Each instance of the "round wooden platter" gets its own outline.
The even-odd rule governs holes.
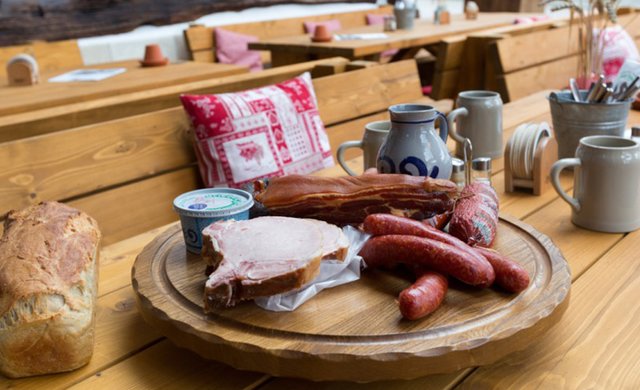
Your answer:
[[[571,280],[569,267],[558,249],[549,238],[522,222],[508,217],[501,217],[495,248],[523,264],[533,278],[529,288],[520,294],[510,294],[494,289],[477,290],[452,281],[443,304],[437,311],[419,321],[402,320],[395,297],[411,283],[400,274],[367,269],[360,280],[324,291],[292,312],[272,312],[261,309],[251,302],[245,302],[234,308],[207,315],[203,313],[204,263],[199,257],[186,252],[179,224],[175,225],[152,241],[137,258],[132,271],[132,282],[143,317],[176,344],[194,351],[204,357],[224,362],[236,368],[262,372],[276,376],[299,377],[314,380],[346,380],[362,382],[389,379],[410,379],[430,374],[450,372],[466,367],[489,364],[514,351],[522,349],[537,339],[558,320],[568,305]]]

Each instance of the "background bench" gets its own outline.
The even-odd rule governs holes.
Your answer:
[[[0,142],[48,133],[56,131],[130,116],[180,105],[178,97],[181,93],[199,94],[229,92],[262,86],[286,80],[308,71],[315,77],[324,76],[345,70],[349,60],[342,58],[330,58],[271,69],[259,72],[230,76],[123,94],[117,96],[93,100],[0,117]]]
[[[335,19],[340,21],[342,28],[351,28],[366,25],[366,14],[392,14],[392,6],[382,6],[378,8],[365,10],[337,13],[291,18],[231,25],[218,26],[223,29],[238,33],[256,36],[260,39],[264,39],[305,34],[303,23],[307,21],[317,22]],[[215,27],[207,27],[200,25],[195,25],[183,31],[188,50],[193,61],[210,62],[216,62],[215,51]],[[262,63],[270,63],[270,51],[261,51]]]
[[[104,243],[109,244],[176,220],[171,204],[175,196],[201,186],[186,115],[181,106],[96,124],[54,132],[39,136],[0,143],[0,217],[11,209],[20,208],[45,200],[62,200],[85,211],[97,219],[104,235]],[[320,113],[327,130],[333,150],[344,140],[361,138],[365,122],[388,118],[386,111],[389,105],[408,102],[433,102],[421,95],[420,83],[415,61],[403,61],[315,79],[313,80]],[[451,108],[451,101],[440,103],[438,108],[445,111]]]

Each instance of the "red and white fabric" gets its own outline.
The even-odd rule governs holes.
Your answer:
[[[599,38],[600,43],[602,46],[602,69],[607,82],[614,81],[626,59],[640,61],[640,55],[632,37],[619,25],[610,27],[606,28]],[[594,30],[594,34],[599,35],[598,30]]]
[[[240,92],[211,95],[181,95],[181,101],[190,119],[195,137],[195,148],[203,181],[207,187],[220,186],[240,187],[256,179],[281,176],[288,174],[306,174],[334,165],[328,138],[317,108],[317,101],[309,72],[298,77],[275,85]]]

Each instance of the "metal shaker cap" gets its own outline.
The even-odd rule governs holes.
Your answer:
[[[487,157],[480,157],[472,160],[472,169],[476,171],[487,171],[491,170],[491,158]]]
[[[465,166],[464,161],[458,158],[452,158],[452,174],[460,173],[465,171]]]

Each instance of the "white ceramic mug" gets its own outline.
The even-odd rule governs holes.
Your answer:
[[[348,148],[360,148],[363,150],[364,170],[374,167],[376,167],[378,151],[388,135],[391,125],[389,121],[375,121],[365,125],[365,131],[362,140],[347,141],[341,144],[337,150],[337,158],[338,162],[341,166],[349,175],[354,176],[359,175],[349,168],[344,159],[344,154]]]
[[[574,158],[561,159],[554,164],[551,171],[552,183],[558,193],[572,208],[572,223],[591,230],[614,233],[629,232],[640,228],[640,143],[633,140],[614,136],[589,136],[581,139]],[[562,188],[559,178],[560,172],[567,167],[574,167],[574,197],[569,196]]]
[[[468,91],[460,92],[456,100],[456,109],[449,113],[447,117],[449,134],[456,142],[456,156],[463,157],[463,147],[466,137],[471,141],[473,149],[473,157],[481,157],[498,158],[503,156],[502,101],[498,92],[478,90],[480,91]]]

